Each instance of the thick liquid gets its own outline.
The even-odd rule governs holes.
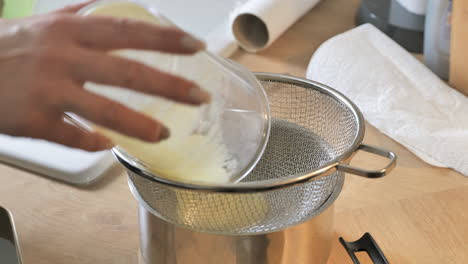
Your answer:
[[[142,161],[149,166],[152,172],[160,176],[176,180],[189,181],[198,181],[214,183],[223,183],[229,180],[226,169],[224,168],[228,154],[223,144],[209,134],[203,135],[190,133],[193,126],[193,120],[197,120],[198,110],[193,107],[178,104],[174,104],[168,109],[162,109],[167,105],[162,102],[158,104],[157,100],[152,104],[141,111],[151,117],[157,116],[159,120],[167,125],[171,132],[171,136],[168,140],[153,144],[134,139],[101,127],[96,127],[96,129],[107,136],[130,154]]]
[[[174,103],[161,98],[146,96],[118,88],[88,83],[85,88],[122,103],[144,113],[153,118],[157,119],[170,128],[171,137],[167,140],[160,143],[152,144],[135,139],[98,126],[93,126],[99,131],[107,136],[127,152],[147,165],[151,171],[159,176],[176,180],[187,181],[197,181],[213,183],[226,183],[229,179],[227,168],[236,165],[228,158],[228,153],[220,138],[220,133],[214,133],[220,129],[214,126],[210,128],[210,132],[204,135],[191,133],[196,123],[200,118],[200,108]],[[136,4],[120,2],[122,3],[107,3],[90,9],[82,14],[87,15],[99,15],[130,18],[149,22],[158,23],[157,19],[148,10]],[[173,61],[163,56],[152,52],[145,53],[141,51],[124,50],[111,52],[112,54],[139,61],[149,66],[168,65]]]
[[[159,23],[156,17],[147,10],[139,5],[131,3],[119,2],[121,3],[115,2],[117,3],[108,3],[100,5],[90,9],[83,13],[84,16],[90,15],[109,16],[127,18],[139,20],[152,23]]]

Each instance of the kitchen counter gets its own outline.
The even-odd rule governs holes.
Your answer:
[[[347,175],[344,189],[335,204],[335,238],[329,264],[341,264],[352,263],[338,241],[339,235],[348,240],[356,240],[367,231],[373,235],[391,263],[468,263],[468,178],[452,170],[429,166],[396,142],[367,124],[364,142],[394,151],[398,156],[398,165],[390,175],[380,179],[366,179],[351,175]],[[103,264],[137,263],[138,239],[137,205],[128,188],[124,171],[120,166],[113,167],[102,180],[86,188],[73,187],[6,165],[0,165],[0,204],[9,209],[14,215],[25,264],[53,264],[57,263],[78,264],[98,263]],[[255,71],[285,73],[303,77],[310,57],[320,44],[329,38],[354,26],[354,16],[359,0],[325,0],[312,10],[267,50],[258,54],[248,54],[240,50],[233,55],[234,59]],[[363,153],[356,156],[351,164],[376,169],[386,161]]]

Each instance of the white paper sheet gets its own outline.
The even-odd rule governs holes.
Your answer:
[[[312,58],[307,71],[307,78],[323,83],[342,92],[354,102],[359,107],[367,121],[384,133],[400,143],[428,163],[437,166],[452,168],[468,176],[468,98],[442,81],[417,59],[372,25],[367,24],[334,37],[321,45]]]

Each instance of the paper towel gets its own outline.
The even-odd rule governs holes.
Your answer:
[[[239,45],[247,51],[252,52],[256,52],[266,48],[273,42],[293,24],[321,0],[249,0],[246,4],[242,5],[231,14],[231,25],[232,31]]]
[[[426,162],[436,166],[453,168],[468,177],[468,98],[450,87],[443,82],[419,61],[388,37],[373,26],[366,24],[337,36],[323,43],[313,56],[307,70],[307,78],[323,83],[342,92],[359,106],[366,120],[385,134],[399,142]]]

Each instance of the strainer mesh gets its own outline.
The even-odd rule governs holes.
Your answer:
[[[149,180],[130,172],[130,182],[138,197],[160,217],[174,224],[201,232],[235,235],[257,234],[277,231],[304,222],[318,214],[323,204],[329,200],[334,190],[341,189],[344,179],[343,173],[337,172],[308,182],[270,191],[236,193],[230,192],[207,192],[173,187]],[[267,80],[260,78],[270,100],[272,123],[270,138],[265,152],[257,166],[242,182],[261,182],[261,181],[302,175],[330,162],[349,150],[357,136],[359,124],[352,110],[346,104],[324,92],[322,88],[309,83],[276,79]]]

